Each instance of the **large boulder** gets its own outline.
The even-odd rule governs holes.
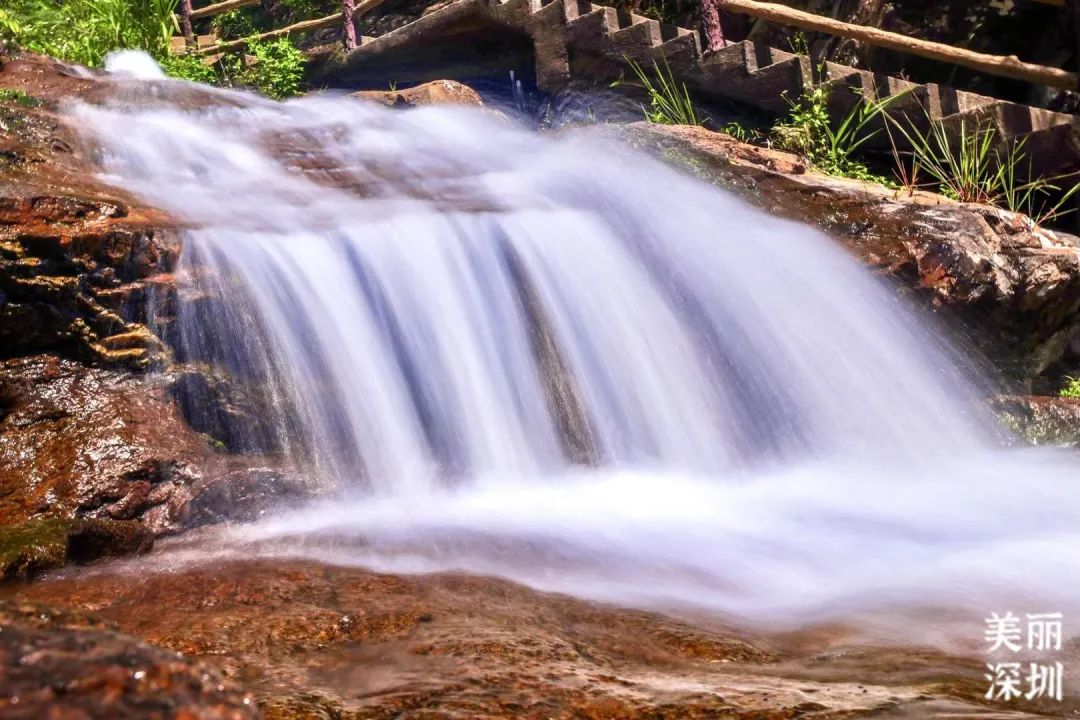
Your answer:
[[[484,105],[482,98],[476,91],[464,84],[450,80],[436,80],[402,90],[392,89],[384,91],[376,90],[359,91],[351,94],[355,97],[391,107],[411,107],[441,104],[473,106],[480,107]]]

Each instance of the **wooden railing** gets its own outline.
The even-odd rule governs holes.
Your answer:
[[[347,50],[352,50],[357,46],[356,21],[362,15],[381,4],[386,0],[364,0],[358,4],[353,0],[341,0],[342,11],[325,17],[301,22],[263,33],[254,37],[219,43],[213,36],[196,36],[193,26],[193,21],[212,17],[238,8],[261,4],[262,0],[225,0],[197,9],[193,9],[191,0],[181,0],[179,6],[180,26],[183,32],[183,45],[187,51],[202,55],[211,55],[241,49],[253,40],[261,41],[277,39],[291,35],[342,25],[344,33],[344,43]],[[212,37],[212,43],[206,40]]]
[[[1021,61],[1015,56],[992,55],[911,37],[873,27],[848,23],[774,3],[755,0],[713,0],[704,3],[703,30],[707,44],[711,46],[723,43],[717,11],[737,13],[780,24],[857,40],[864,43],[958,65],[986,73],[1048,86],[1076,90],[1078,86],[1078,74],[1060,69]],[[1038,0],[1047,4],[1063,5],[1065,0]]]

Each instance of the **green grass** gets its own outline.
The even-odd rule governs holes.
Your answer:
[[[650,122],[655,124],[699,126],[703,124],[696,111],[685,84],[676,81],[670,68],[665,60],[663,67],[654,60],[652,73],[648,72],[637,63],[627,58],[626,60],[648,96],[648,107],[642,107],[645,118]]]
[[[0,88],[0,102],[13,102],[23,107],[30,108],[41,106],[41,100],[32,96],[21,90],[4,88]]]
[[[909,162],[904,163],[903,154],[894,150],[898,176],[916,177],[923,171],[929,176],[929,186],[944,195],[961,202],[986,204],[1026,215],[1038,226],[1073,211],[1061,209],[1080,189],[1080,182],[1065,183],[1076,178],[1077,173],[1048,177],[1032,177],[1032,166],[1025,149],[1026,138],[1006,141],[1000,139],[994,126],[988,123],[971,123],[962,118],[955,132],[950,132],[942,122],[933,120],[926,116],[927,130],[922,130],[913,122],[890,118],[890,122],[910,144]]]
[[[48,0],[8,0],[0,24],[0,30],[20,46],[32,51],[95,67],[101,66],[107,53],[119,49],[140,49],[161,58],[167,51],[169,40],[178,30],[174,14],[178,0],[65,0],[59,3]]]

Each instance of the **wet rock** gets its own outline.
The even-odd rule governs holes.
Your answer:
[[[1080,398],[1071,398],[1040,396],[998,396],[990,400],[991,407],[997,415],[1002,424],[1028,443],[1041,446],[1080,447]]]
[[[280,469],[272,468],[251,468],[235,471],[212,479],[200,486],[196,494],[185,506],[183,522],[187,528],[222,522],[253,522],[278,509],[301,502],[312,494],[312,489],[301,481]]]
[[[31,578],[44,571],[59,568],[70,562],[84,563],[107,557],[138,554],[151,548],[154,536],[137,522],[93,519],[69,519],[49,517],[9,526],[0,526],[0,578],[7,580]]]
[[[9,720],[103,720],[117,718],[175,718],[211,720],[245,720],[259,717],[253,699],[214,668],[116,632],[85,614],[61,612],[48,607],[24,603],[0,603],[0,715]]]
[[[91,518],[141,521],[157,535],[176,528],[184,506],[192,495],[191,488],[218,459],[205,439],[187,426],[161,380],[85,366],[70,360],[47,356],[12,359],[0,363],[0,397],[4,408],[0,425],[0,523],[20,523],[42,514],[66,518]]]
[[[732,192],[766,211],[812,224],[838,240],[866,265],[893,280],[900,293],[940,316],[965,341],[987,358],[1007,383],[1021,390],[1058,361],[1080,329],[1080,257],[1075,237],[1034,227],[1024,217],[985,206],[962,204],[929,193],[902,193],[874,184],[826,176],[810,171],[791,154],[746,145],[726,135],[695,127],[636,124],[622,133],[631,143]]]
[[[459,82],[448,80],[435,80],[408,89],[381,91],[361,91],[351,94],[355,97],[393,107],[409,107],[439,104],[464,105],[481,107],[485,104],[477,92],[471,88]]]
[[[192,363],[173,369],[170,389],[179,404],[185,419],[192,428],[214,439],[232,452],[276,451],[280,449],[274,411],[265,396],[223,371],[205,364]]]
[[[480,718],[597,718],[992,717],[997,708],[976,705],[983,692],[984,663],[923,649],[845,646],[837,639],[770,640],[771,651],[726,631],[647,612],[628,610],[535,591],[498,579],[449,574],[401,577],[304,561],[276,560],[240,560],[160,574],[140,571],[138,583],[128,574],[92,573],[41,582],[20,590],[23,603],[47,601],[80,611],[91,609],[104,620],[155,644],[214,662],[229,677],[243,678],[268,718],[407,717]],[[1016,717],[1031,717],[1017,707]]]

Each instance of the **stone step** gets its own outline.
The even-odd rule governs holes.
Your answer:
[[[700,60],[701,54],[701,49],[698,36],[695,32],[687,31],[663,42],[652,50],[653,58],[659,62],[664,62],[677,75],[688,75],[695,69]]]
[[[657,21],[645,18],[643,22],[633,24],[616,32],[612,36],[612,42],[615,52],[624,55],[638,62],[652,59],[652,50],[662,43],[660,25]]]
[[[602,42],[619,29],[615,8],[602,6],[594,6],[595,9],[590,11],[567,23],[567,35],[569,43],[591,43]]]

